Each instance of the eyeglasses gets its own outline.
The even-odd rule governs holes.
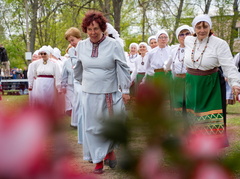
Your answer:
[[[179,34],[179,37],[182,37],[187,36],[191,34],[190,32],[186,32],[188,33],[183,33]]]
[[[159,35],[158,39],[167,39],[169,37],[165,37],[167,36],[161,37]]]
[[[40,53],[40,55],[47,55],[47,53]]]

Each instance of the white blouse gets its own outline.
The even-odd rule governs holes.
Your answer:
[[[129,67],[131,72],[133,72],[135,68],[135,64],[136,58],[140,55],[136,54],[134,55],[128,54],[127,53],[126,60],[127,60],[127,64]]]
[[[118,91],[120,87],[123,93],[129,93],[130,81],[130,73],[129,68],[127,64],[123,48],[118,41],[109,37],[105,37],[107,38],[99,44],[98,53],[98,57],[91,57],[92,51],[92,47],[93,45],[89,38],[78,43],[77,49],[77,62],[74,68],[74,78],[82,84],[82,91],[89,93],[99,94],[108,93],[112,93]]]
[[[171,47],[171,50],[168,61],[167,62],[164,66],[164,69],[168,71],[171,70],[172,70],[172,73],[177,74],[185,74],[187,72],[186,69],[184,62],[184,60],[185,48],[181,48],[180,45],[175,45]]]
[[[216,67],[221,67],[225,76],[227,77],[229,81],[228,81],[231,86],[240,86],[240,79],[237,74],[237,69],[235,65],[234,64],[232,55],[229,46],[226,41],[223,40],[213,35],[209,37],[209,41],[207,44],[208,37],[207,37],[201,41],[192,36],[187,36],[184,41],[185,45],[185,58],[184,62],[187,68],[197,69],[204,70],[208,70],[212,69]],[[194,52],[193,50],[194,48],[194,43],[196,39],[196,46]],[[202,53],[205,48],[205,51],[202,55]],[[192,51],[193,51],[193,55],[192,56]],[[199,59],[198,61],[196,60]]]
[[[146,71],[148,57],[148,53],[147,52],[143,58],[140,54],[136,59],[135,64],[135,69],[131,75],[131,81],[134,81],[135,80],[138,73],[145,73]]]
[[[170,48],[171,47],[167,46],[164,48],[157,47],[153,49],[153,50],[149,52],[148,63],[147,62],[147,67],[146,71],[148,75],[154,75],[154,69],[159,69],[164,68],[164,62],[165,64],[167,60],[168,60],[170,52]]]

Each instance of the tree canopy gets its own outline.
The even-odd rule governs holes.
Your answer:
[[[239,16],[238,8],[239,4],[238,0],[151,0],[153,1],[144,0],[57,0],[0,0],[1,7],[5,7],[0,9],[0,19],[1,23],[0,28],[0,43],[4,45],[7,50],[12,66],[22,66],[27,65],[25,58],[25,52],[29,51],[33,52],[37,49],[44,45],[50,45],[53,47],[58,47],[61,51],[63,55],[69,43],[64,39],[64,34],[67,29],[73,26],[80,29],[81,21],[86,11],[91,10],[97,10],[102,11],[109,21],[117,30],[125,42],[125,50],[127,51],[130,43],[134,42],[138,43],[144,41],[146,42],[148,37],[155,34],[158,30],[163,29],[168,30],[170,37],[170,44],[176,43],[175,30],[181,25],[186,24],[191,25],[191,22],[195,15],[206,13],[210,15],[214,21],[213,28],[214,34],[229,42],[232,51],[234,40],[237,36],[237,30],[235,26]],[[222,23],[229,23],[226,27]],[[85,33],[82,37],[86,38]]]

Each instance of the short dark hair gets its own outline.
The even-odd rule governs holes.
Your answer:
[[[99,24],[99,26],[103,33],[104,32],[105,32],[107,28],[106,21],[107,23],[107,20],[103,15],[102,13],[98,11],[95,11],[91,10],[93,11],[88,11],[85,15],[84,19],[83,19],[81,27],[82,27],[82,31],[85,33],[87,33],[87,27],[93,23],[93,21],[94,21]]]

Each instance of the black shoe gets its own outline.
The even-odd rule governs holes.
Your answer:
[[[109,167],[113,169],[114,168],[115,168],[117,164],[117,160],[116,159],[112,160],[109,159]]]
[[[105,159],[104,161],[104,165],[109,166],[109,162],[110,160],[109,159]]]

